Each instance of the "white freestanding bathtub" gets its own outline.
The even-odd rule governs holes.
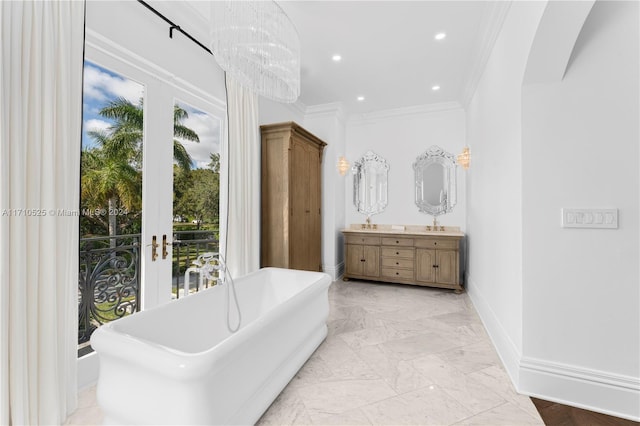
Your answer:
[[[327,335],[329,275],[323,273],[271,268],[266,268],[235,280],[242,319],[241,327],[234,335],[227,329],[225,285],[214,287],[147,311],[143,311],[102,326],[92,334],[91,344],[100,357],[100,369],[96,398],[105,415],[104,424],[197,424],[218,425],[255,423]],[[236,324],[235,305],[231,300],[232,327]]]

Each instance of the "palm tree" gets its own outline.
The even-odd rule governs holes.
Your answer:
[[[81,179],[81,194],[90,209],[96,209],[108,205],[108,236],[115,236],[117,232],[117,217],[115,213],[121,206],[130,211],[139,210],[141,202],[141,173],[127,161],[127,158],[114,156],[99,148],[83,151],[82,160],[83,173]],[[115,247],[115,240],[110,240],[110,245]]]
[[[210,161],[207,166],[216,173],[220,173],[220,154],[218,153],[210,153]]]
[[[120,97],[111,101],[99,111],[101,115],[115,122],[107,131],[92,131],[87,134],[97,142],[99,147],[83,151],[82,192],[83,199],[93,206],[103,206],[107,203],[109,210],[108,232],[111,237],[117,234],[117,216],[115,212],[119,204],[129,210],[139,209],[141,204],[141,185],[143,122],[143,102],[142,97],[136,106],[125,98]],[[188,117],[187,111],[175,104],[174,109],[174,137],[199,143],[199,138],[196,132],[181,123]],[[182,170],[188,173],[191,168],[192,159],[180,141],[173,139],[173,152],[174,160]]]
[[[188,112],[176,104],[174,107],[174,137],[176,137],[195,142],[199,142],[199,137],[197,133],[191,129],[188,128],[182,124],[182,120],[188,118]],[[191,168],[192,159],[182,144],[178,140],[174,139],[173,142],[173,157],[175,162],[185,171],[189,171]]]
[[[140,145],[142,141],[143,133],[143,99],[141,98],[136,106],[124,98],[120,97],[112,101],[106,106],[100,110],[100,115],[115,121],[115,123],[110,130],[112,140],[110,144],[114,150],[129,149],[133,148],[137,149],[139,158],[136,158],[137,162],[141,160],[141,152]],[[191,129],[183,125],[182,121],[188,117],[188,112],[176,104],[174,107],[174,137],[195,142],[199,142],[199,137],[197,133]],[[174,160],[182,169],[187,171],[191,169],[192,159],[182,144],[177,139],[173,139],[173,154]]]

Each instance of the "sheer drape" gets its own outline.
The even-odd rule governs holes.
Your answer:
[[[79,168],[81,137],[83,48],[84,36],[84,3],[73,1],[19,2],[0,2],[0,143],[0,297],[1,379],[0,424],[61,424],[77,402],[77,328]]]
[[[241,276],[259,269],[260,231],[260,147],[258,113],[258,96],[238,83],[227,75],[226,80],[227,85],[228,137],[228,210],[228,222],[226,226],[226,256],[229,269],[233,277]]]

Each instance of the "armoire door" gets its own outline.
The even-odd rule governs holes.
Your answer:
[[[299,140],[294,138],[291,145],[290,160],[290,192],[289,243],[289,268],[294,269],[308,269],[309,258],[308,249],[308,237],[310,207],[309,194],[309,159],[308,146]]]
[[[321,172],[320,151],[314,146],[310,146],[309,152],[309,189],[308,194],[309,204],[308,225],[308,237],[307,241],[308,255],[308,263],[306,269],[316,271],[322,271],[321,258],[321,243],[322,239],[321,230]]]
[[[290,167],[291,173],[290,179],[291,187],[291,208],[289,241],[290,247],[290,268],[297,269],[317,271],[321,270],[320,260],[321,256],[321,177],[319,149],[303,140],[293,138]]]

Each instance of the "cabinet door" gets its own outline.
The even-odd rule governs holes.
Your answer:
[[[436,251],[429,249],[416,249],[416,281],[429,282],[431,283],[436,281],[436,274],[434,265],[437,265],[436,260]]]
[[[346,271],[347,275],[359,276],[363,275],[364,266],[363,258],[364,260],[364,253],[362,245],[354,245],[348,244],[346,247]]]
[[[347,250],[346,259],[346,271],[347,275],[365,277],[378,278],[380,274],[380,254],[379,247],[375,246],[368,246],[348,244],[346,250]]]
[[[457,255],[457,251],[449,250],[438,250],[436,253],[436,261],[438,266],[436,276],[436,282],[444,284],[458,284]]]
[[[306,238],[308,247],[308,262],[309,270],[322,271],[321,261],[322,257],[321,250],[321,242],[322,238],[321,231],[321,172],[320,153],[317,147],[311,145],[308,150],[309,180],[309,188],[307,194],[309,199],[308,206],[308,223],[307,221],[308,230]]]
[[[364,268],[363,275],[369,277],[379,277],[380,273],[380,248],[376,246],[363,246],[364,260]]]
[[[309,265],[309,238],[311,237],[307,232],[309,227],[309,157],[306,146],[297,139],[293,139],[291,144],[290,159],[290,201],[289,224],[289,257],[290,261],[288,267],[294,269],[308,269]],[[317,266],[313,270],[317,270]]]

